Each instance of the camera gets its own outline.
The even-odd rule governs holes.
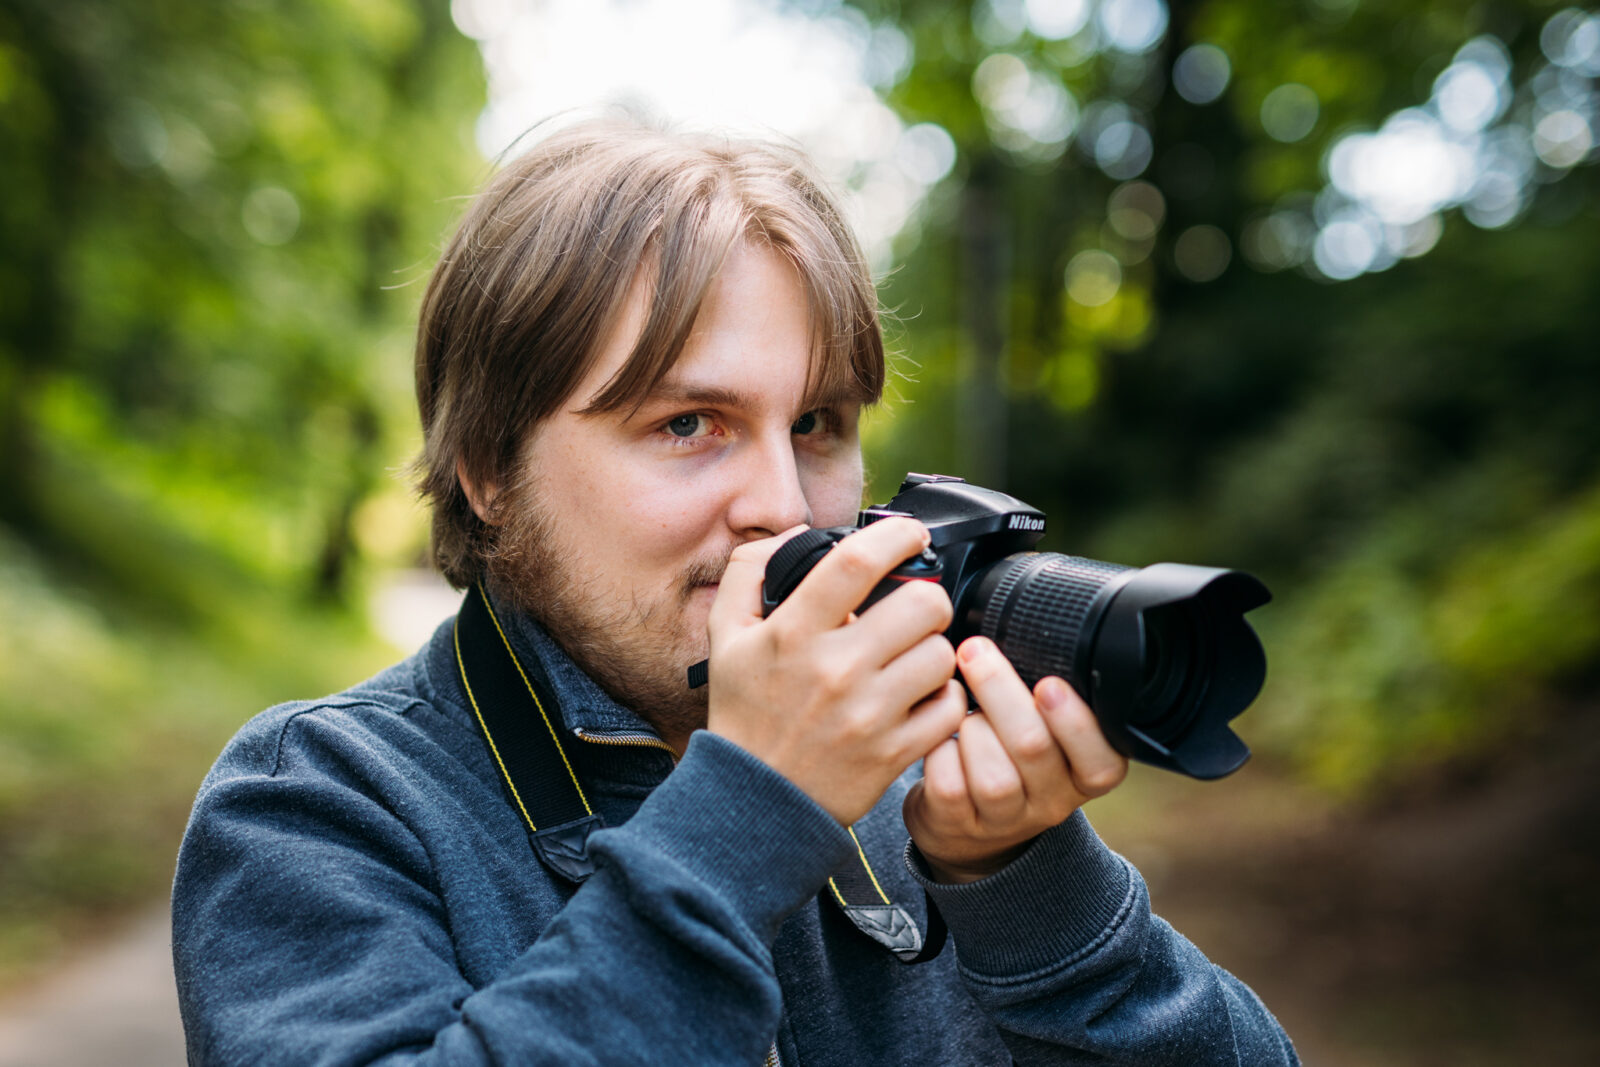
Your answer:
[[[889,503],[860,511],[856,526],[804,531],[784,544],[768,562],[763,589],[764,611],[774,610],[833,546],[853,531],[889,516],[915,517],[931,531],[930,547],[892,572],[861,605],[863,610],[908,580],[938,581],[947,591],[956,611],[947,635],[954,644],[976,634],[992,639],[1030,687],[1050,674],[1066,679],[1094,711],[1109,742],[1128,757],[1200,779],[1217,779],[1239,768],[1250,751],[1227,725],[1257,697],[1265,677],[1265,653],[1243,614],[1271,600],[1262,582],[1241,571],[1168,563],[1139,568],[1031,549],[1045,533],[1045,514],[1014,497],[949,476],[910,474]]]

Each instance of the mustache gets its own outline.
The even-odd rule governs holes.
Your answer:
[[[682,591],[686,594],[701,586],[719,583],[736,546],[730,544],[715,557],[695,561],[685,570]]]

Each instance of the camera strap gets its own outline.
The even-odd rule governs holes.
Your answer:
[[[554,690],[536,657],[517,657],[480,581],[467,593],[456,619],[453,636],[462,687],[513,803],[528,829],[535,853],[546,867],[569,882],[581,883],[595,871],[586,846],[589,834],[605,825],[601,816],[592,809],[559,737],[560,713]],[[925,939],[908,911],[892,902],[882,888],[853,829],[848,830],[856,846],[856,859],[829,878],[830,896],[856,928],[909,964],[923,962],[939,954],[946,936],[945,925],[932,901],[928,901],[929,929]]]

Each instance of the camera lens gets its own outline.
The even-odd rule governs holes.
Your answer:
[[[1225,725],[1255,697],[1264,679],[1265,661],[1256,637],[1241,615],[1269,598],[1264,586],[1244,573],[1168,563],[1141,569],[1061,554],[1025,552],[1004,558],[977,574],[958,597],[958,627],[992,638],[1030,686],[1046,675],[1061,675],[1084,697],[1099,718],[1108,738],[1124,753],[1199,777],[1218,777],[1237,768],[1249,753]]]

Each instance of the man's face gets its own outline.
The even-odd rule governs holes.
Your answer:
[[[618,699],[652,723],[679,751],[705,717],[705,691],[686,688],[685,668],[707,655],[706,622],[718,581],[734,546],[800,525],[828,526],[852,523],[863,492],[856,399],[844,397],[807,410],[804,395],[812,352],[805,290],[789,261],[759,244],[743,243],[733,251],[711,287],[682,357],[636,412],[581,414],[629,356],[644,323],[649,290],[636,281],[620,325],[602,346],[595,365],[561,410],[539,424],[523,449],[524,485],[512,488],[503,503],[499,550],[490,570],[500,588],[542,621],[578,664]]]

